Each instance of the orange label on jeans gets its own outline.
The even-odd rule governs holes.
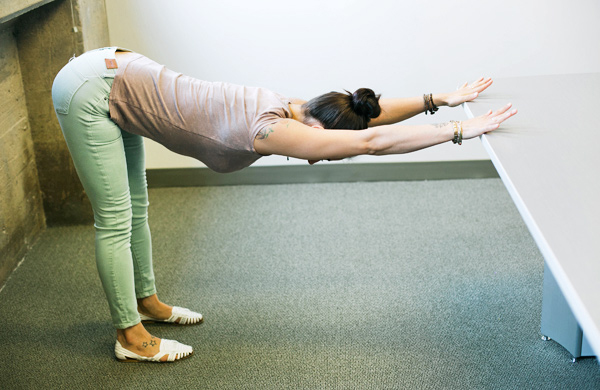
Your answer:
[[[117,59],[112,59],[106,58],[105,61],[107,70],[108,69],[117,69],[118,67],[116,60]]]

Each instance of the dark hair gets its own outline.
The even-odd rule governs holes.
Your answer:
[[[375,118],[379,116],[381,112],[381,108],[379,104],[380,95],[376,95],[373,90],[366,88],[361,88],[353,93],[346,91],[346,93],[334,92],[327,93],[312,99],[302,106],[303,112],[307,120],[314,119],[318,121],[327,129],[344,129],[357,130],[366,129],[371,118]]]

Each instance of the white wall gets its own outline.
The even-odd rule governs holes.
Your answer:
[[[473,0],[447,1],[443,0],[413,1],[387,0],[305,0],[293,2],[280,0],[106,0],[111,44],[125,47],[144,54],[174,70],[202,79],[266,87],[288,96],[307,99],[331,90],[354,89],[367,86],[386,97],[419,96],[426,92],[445,92],[464,82],[484,75],[495,78],[547,74],[600,72],[600,51],[597,41],[600,36],[600,2],[596,0],[511,0],[495,1]],[[488,158],[478,139],[465,142],[461,147],[449,143],[403,156],[353,158],[350,162],[377,161],[428,161],[482,159]],[[187,167],[202,166],[195,160],[177,155],[150,141],[147,145],[147,168]],[[443,108],[434,116],[420,115],[404,123],[426,123],[466,118],[460,108]],[[254,165],[294,164],[283,157],[268,157],[260,160]]]

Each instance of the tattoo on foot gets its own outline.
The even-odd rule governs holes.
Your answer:
[[[155,341],[156,337],[155,336],[151,336],[151,338],[150,342],[145,341],[141,343],[144,348],[147,348],[150,344],[150,346],[154,346],[157,345],[157,342]]]

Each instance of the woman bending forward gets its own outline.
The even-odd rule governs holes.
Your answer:
[[[203,81],[174,72],[139,54],[112,47],[91,51],[71,60],[55,78],[52,94],[55,110],[79,177],[90,200],[94,211],[96,263],[117,335],[115,354],[119,361],[172,361],[191,356],[192,347],[170,340],[156,338],[146,331],[141,321],[171,322],[183,325],[202,323],[202,315],[184,308],[168,306],[157,298],[152,262],[151,238],[147,220],[148,199],[142,136],[151,138],[175,152],[196,158],[217,172],[230,172],[247,167],[262,156],[274,154],[309,160],[310,165],[322,159],[335,160],[365,154],[377,155],[406,153],[450,141],[457,143],[496,129],[505,120],[516,113],[509,105],[470,120],[432,125],[402,126],[396,123],[427,110],[433,114],[439,105],[455,106],[474,99],[493,82],[489,79],[481,79],[450,93],[399,99],[380,99],[372,90],[362,88],[353,93],[326,93],[307,102],[289,99],[266,89]]]

